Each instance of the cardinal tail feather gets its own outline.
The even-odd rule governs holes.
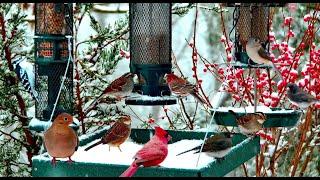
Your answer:
[[[134,161],[127,170],[122,173],[119,177],[131,177],[135,174],[139,167]]]
[[[100,142],[97,142],[93,144],[86,148],[85,147],[85,151],[87,151],[92,148],[102,143],[102,141],[98,141]]]

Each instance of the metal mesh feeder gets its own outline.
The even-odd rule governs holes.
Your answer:
[[[35,36],[36,34],[35,43],[35,87],[38,94],[39,100],[36,104],[35,117],[43,121],[49,121],[62,81],[69,57],[68,42],[66,35],[72,35],[72,4],[60,3],[37,3],[36,7]],[[67,75],[63,85],[59,99],[57,103],[56,109],[53,117],[62,112],[73,113],[74,106],[73,99],[73,76],[72,69],[73,71],[72,63],[70,63]]]
[[[268,39],[269,33],[270,7],[284,6],[284,3],[227,3],[227,6],[235,6],[233,21],[234,26],[236,26],[235,37],[235,50],[234,57],[235,55],[235,60],[240,62],[246,65],[256,65],[248,56],[245,50],[245,46],[249,38],[252,37],[259,38],[263,42],[262,47],[269,49],[269,43]]]
[[[139,83],[135,85],[133,92],[141,95],[135,97],[134,95],[126,99],[125,103],[132,105],[165,105],[176,104],[176,98],[170,96],[171,94],[170,90],[163,78],[166,73],[170,73],[172,68],[171,59],[171,3],[130,3],[129,9],[130,17],[130,54],[131,58],[130,65],[130,71],[138,75]]]

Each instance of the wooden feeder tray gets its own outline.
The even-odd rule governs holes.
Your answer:
[[[264,112],[267,118],[263,125],[264,128],[275,127],[288,127],[295,126],[301,116],[301,111],[294,110],[290,109],[272,108],[269,108],[273,111],[269,112]],[[237,124],[235,120],[235,117],[230,113],[228,111],[225,107],[221,108],[218,108],[215,113],[213,118],[218,125],[231,126],[237,126]],[[244,115],[246,113],[244,112],[235,112],[240,115]],[[215,110],[211,110],[213,114],[213,112]]]
[[[260,137],[256,137],[252,139],[240,134],[235,134],[232,139],[234,145],[231,151],[225,156],[224,160],[217,162],[213,157],[211,163],[207,166],[203,168],[191,169],[187,169],[159,167],[140,168],[134,176],[160,177],[164,177],[195,176],[193,177],[202,176],[223,176],[250,159],[260,152]],[[62,176],[74,176],[83,177],[81,176],[94,177],[100,176],[107,177],[118,177],[122,172],[128,168],[128,165],[100,163],[94,162],[74,162],[71,164],[65,161],[57,161],[56,167],[52,167],[51,162],[51,157],[48,157],[46,153],[33,157],[32,162],[33,163],[32,170],[32,177],[39,177]],[[184,131],[178,131],[168,130],[168,132],[172,137],[171,143],[186,139],[193,140],[191,139],[196,139],[200,140],[204,138],[206,132]],[[135,143],[146,143],[150,138],[150,132],[154,133],[154,130],[144,129],[132,129],[130,137]],[[80,138],[80,147],[101,138],[108,128],[105,128],[94,133]],[[208,137],[213,134],[209,132]],[[181,156],[177,156],[177,158],[181,158]],[[189,162],[193,164],[197,162]],[[106,155],[107,157],[107,150]]]

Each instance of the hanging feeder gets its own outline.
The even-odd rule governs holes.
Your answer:
[[[260,137],[248,138],[241,134],[235,134],[232,138],[232,142],[233,146],[230,152],[219,162],[213,158],[211,158],[208,164],[193,168],[171,168],[164,166],[156,167],[140,168],[134,176],[135,177],[178,177],[182,176],[187,177],[201,177],[223,176],[235,169],[258,154],[260,150]],[[51,157],[48,157],[47,153],[33,157],[32,162],[32,176],[35,177],[67,176],[76,177],[118,177],[121,173],[127,169],[130,164],[119,164],[120,159],[112,163],[105,163],[101,162],[102,156],[99,162],[92,161],[77,161],[76,156],[86,157],[86,153],[83,149],[90,143],[101,138],[107,130],[108,128],[102,129],[89,136],[80,137],[80,146],[76,153],[81,153],[72,157],[75,162],[69,164],[65,161],[57,161],[57,165],[53,168],[51,164]],[[168,130],[167,132],[172,136],[172,140],[169,143],[169,157],[170,155],[170,144],[183,140],[202,140],[204,136],[205,132],[181,131],[176,131]],[[130,139],[134,142],[140,144],[144,144],[149,141],[151,133],[154,133],[154,130],[142,129],[132,129]],[[103,150],[104,148],[103,156],[106,157],[110,157],[108,149],[108,145],[104,145]],[[177,165],[179,161],[183,161],[184,157],[171,154],[175,159]],[[122,149],[122,152],[118,151],[124,156],[128,152]],[[202,153],[200,158],[207,158]],[[119,150],[115,148],[116,149],[111,149],[111,152]],[[193,160],[187,163],[192,163],[197,164]],[[210,132],[209,136],[215,133]],[[131,162],[134,159],[129,158]]]
[[[165,105],[176,104],[176,98],[170,96],[171,94],[170,90],[163,78],[166,73],[170,73],[172,68],[171,59],[171,3],[130,3],[129,7],[130,25],[130,54],[131,58],[130,65],[130,71],[138,75],[139,84],[135,84],[133,92],[134,92],[143,96],[134,96],[128,97],[125,101],[126,104],[135,105]]]
[[[260,39],[263,43],[262,45],[264,48],[269,50],[269,35],[270,7],[281,7],[286,4],[284,3],[226,3],[226,6],[235,7],[234,14],[233,24],[236,28],[235,35],[235,60],[241,62],[241,65],[236,64],[232,66],[235,68],[249,68],[249,64],[251,68],[272,68],[264,65],[252,66],[257,64],[252,61],[248,61],[249,57],[245,51],[245,46],[247,42],[250,37],[255,37]],[[264,128],[275,127],[288,127],[295,126],[301,116],[301,111],[289,109],[274,108],[270,108],[269,111],[265,112],[264,113],[267,119],[263,125]],[[237,126],[235,119],[235,117],[228,112],[229,109],[233,109],[233,107],[221,107],[216,109],[212,109],[213,117],[217,125],[232,126]],[[257,112],[258,99],[257,98],[257,80],[256,73],[254,73],[254,108],[253,112]],[[243,115],[247,113],[243,108],[236,112],[240,115]]]
[[[245,46],[249,38],[252,37],[259,38],[261,41],[264,48],[269,50],[269,43],[268,39],[269,35],[269,30],[270,12],[272,7],[284,6],[285,3],[227,3],[227,6],[234,6],[234,10],[233,25],[236,27],[235,32],[235,40],[234,44],[235,46],[235,50],[234,57],[235,55],[235,60],[242,63],[240,66],[243,67],[248,67],[248,65],[258,65],[252,61],[248,56],[245,50]],[[264,65],[259,65],[259,67],[269,67]],[[238,64],[234,66],[239,66]]]
[[[35,24],[35,88],[38,94],[39,101],[35,102],[35,117],[42,121],[49,121],[61,84],[67,65],[69,57],[67,34],[72,36],[72,3],[36,3]],[[70,63],[67,75],[63,85],[52,120],[58,114],[62,112],[73,114],[74,101],[73,96],[73,86],[72,63]]]

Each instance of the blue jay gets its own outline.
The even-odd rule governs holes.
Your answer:
[[[17,75],[24,88],[28,91],[37,102],[39,101],[38,98],[38,94],[35,89],[35,73],[33,64],[27,61],[25,57],[21,57],[21,58],[16,60],[12,62],[12,64]]]

